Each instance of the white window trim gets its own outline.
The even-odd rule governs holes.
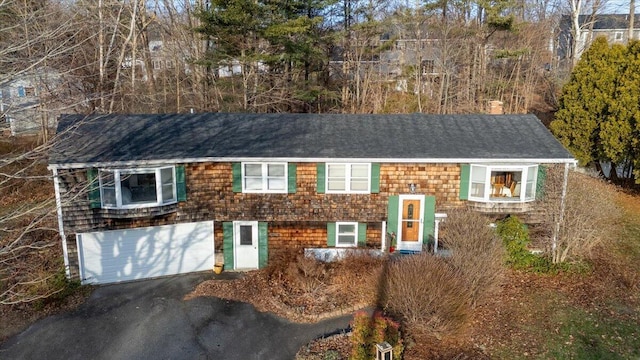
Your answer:
[[[288,163],[284,162],[241,162],[241,171],[242,193],[277,193],[284,194],[288,193]],[[245,165],[262,165],[262,189],[258,190],[246,189],[245,174]],[[284,168],[284,174],[283,179],[284,185],[284,189],[276,190],[268,190],[268,165],[282,165]],[[279,178],[278,176],[273,178]]]
[[[371,163],[325,163],[325,193],[334,194],[371,194]],[[346,166],[345,173],[345,190],[329,190],[329,165],[342,165]],[[367,165],[367,190],[351,190],[351,165]]]
[[[539,164],[506,165],[492,165],[470,164],[468,196],[469,201],[500,203],[522,203],[535,201],[537,188],[537,175]],[[519,198],[510,197],[500,198],[490,198],[491,191],[490,180],[492,171],[505,171],[522,172],[522,178],[520,186],[520,194]],[[476,167],[484,167],[486,172],[484,181],[485,187],[484,197],[477,197],[472,195],[472,188],[473,168]],[[526,198],[526,184],[528,172],[531,167],[535,167],[533,181],[533,196],[530,198]]]
[[[622,41],[623,39],[623,32],[615,32],[614,35],[614,40],[617,41]]]
[[[335,224],[336,228],[335,233],[336,238],[335,239],[335,246],[338,247],[348,248],[357,247],[358,245],[358,240],[359,232],[358,234],[359,229],[358,222],[348,222],[342,221],[344,222],[336,222]],[[339,242],[339,238],[341,234],[339,230],[340,230],[340,225],[353,225],[354,227],[354,243],[352,244],[340,244]],[[349,234],[344,234],[347,235],[351,235]]]
[[[100,183],[101,207],[108,209],[133,209],[154,207],[168,205],[177,203],[177,190],[175,166],[166,166],[155,168],[115,169],[100,169],[98,175]],[[122,197],[120,175],[121,173],[132,174],[138,174],[151,173],[151,172],[155,173],[156,185],[156,202],[122,205]],[[101,172],[108,172],[113,173],[114,179],[114,184],[116,200],[116,205],[104,204],[103,188]],[[168,168],[172,169],[173,187],[173,201],[163,202],[162,193],[162,187],[161,170]]]

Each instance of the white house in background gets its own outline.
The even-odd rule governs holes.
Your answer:
[[[579,15],[580,35],[578,39],[574,39],[571,31],[572,25],[571,19],[569,15],[563,15],[560,22],[560,30],[558,40],[558,57],[561,61],[571,58],[572,45],[577,42],[575,58],[579,59],[597,37],[605,36],[610,44],[618,43],[625,44],[629,41],[629,14],[600,14],[595,16],[587,15]],[[634,24],[633,39],[640,39],[640,14],[635,14]]]
[[[53,95],[59,95],[59,88],[62,84],[61,77],[57,72],[47,69],[20,76],[0,84],[0,114],[5,131],[12,136],[29,135],[40,133],[44,128],[55,129],[57,125],[57,119],[61,113],[58,101],[54,100]]]

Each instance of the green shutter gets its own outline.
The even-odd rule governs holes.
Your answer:
[[[268,223],[264,222],[258,222],[258,242],[259,268],[263,268],[267,266],[268,262]]]
[[[357,238],[358,247],[362,247],[366,246],[366,234],[367,224],[365,223],[358,223],[358,240]]]
[[[223,222],[223,253],[224,259],[225,269],[230,270],[234,269],[235,265],[234,264],[234,259],[233,236],[233,222]]]
[[[177,199],[179,202],[184,201],[186,201],[187,196],[186,193],[185,169],[184,165],[179,165],[175,167],[176,179],[176,185]]]
[[[435,196],[425,196],[424,208],[423,231],[423,244],[427,244],[431,242],[434,237],[435,227],[435,203],[436,201]]]
[[[331,223],[327,223],[327,246],[330,247],[335,247],[336,245],[336,223],[332,222]]]
[[[317,163],[317,193],[325,193],[325,174],[326,168],[325,163]]]
[[[536,199],[540,200],[544,198],[545,194],[545,183],[547,175],[547,171],[546,166],[542,165],[538,165],[538,169],[536,187]]]
[[[460,184],[459,199],[462,200],[467,200],[468,198],[469,191],[470,173],[470,165],[468,164],[461,164],[460,167],[461,170],[460,175]]]
[[[289,163],[288,166],[288,193],[295,193],[296,191],[297,185],[296,180],[297,182],[297,177],[296,170],[297,172],[297,167],[295,163]]]
[[[242,192],[242,175],[241,168],[242,164],[240,163],[234,163],[232,164],[232,168],[233,184],[232,189],[234,193],[238,193]]]
[[[90,205],[90,208],[94,209],[101,207],[101,201],[100,186],[98,176],[98,170],[94,168],[91,168],[87,170],[88,187],[89,185],[88,192],[88,197]]]
[[[387,231],[389,233],[393,233],[398,234],[398,219],[399,195],[393,195],[389,196],[388,203]]]
[[[371,166],[371,193],[379,193],[380,189],[380,164],[378,163],[372,163]]]

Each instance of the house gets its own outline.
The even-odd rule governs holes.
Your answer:
[[[610,44],[617,43],[626,44],[629,39],[629,14],[599,14],[594,16],[588,15],[580,15],[578,21],[580,28],[580,34],[578,39],[573,39],[571,17],[567,15],[562,16],[560,23],[560,30],[558,40],[558,58],[562,61],[571,58],[572,46],[577,40],[575,59],[580,59],[582,53],[588,49],[591,44],[598,36],[605,36]],[[634,20],[634,24],[633,39],[640,39],[640,15],[636,14]]]
[[[58,141],[50,153],[49,168],[53,173],[61,239],[68,275],[88,283],[106,283],[212,269],[216,254],[221,254],[227,269],[254,269],[266,266],[270,257],[288,247],[331,248],[388,247],[387,233],[395,235],[398,249],[420,251],[436,239],[438,221],[450,209],[465,206],[497,216],[535,211],[545,171],[576,163],[573,158],[534,115],[441,115],[249,114],[203,113],[199,114],[62,116],[59,122]]]
[[[334,77],[346,76],[351,78],[357,70],[364,79],[366,72],[377,74],[377,80],[395,83],[395,90],[403,92],[411,91],[417,94],[419,87],[409,88],[409,81],[415,79],[417,70],[420,74],[422,92],[429,93],[433,85],[441,80],[443,69],[451,70],[451,64],[447,64],[442,54],[442,42],[433,35],[426,24],[417,25],[400,22],[395,22],[384,26],[384,32],[375,35],[352,32],[350,45],[351,63],[357,60],[358,65],[349,64],[345,68],[345,48],[341,46],[333,48],[331,53],[330,72]]]
[[[58,92],[61,85],[60,76],[54,71],[47,69],[23,75],[4,83],[0,87],[0,114],[10,136],[30,135],[37,134],[45,130],[56,128],[56,118],[60,115],[58,102],[52,99],[52,95]]]

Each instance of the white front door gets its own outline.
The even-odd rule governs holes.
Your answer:
[[[236,221],[234,224],[234,258],[235,260],[234,269],[257,269],[259,265],[258,238],[258,221]]]
[[[398,223],[399,229],[397,239],[397,246],[398,250],[422,251],[424,208],[424,195],[400,195],[399,199]]]

